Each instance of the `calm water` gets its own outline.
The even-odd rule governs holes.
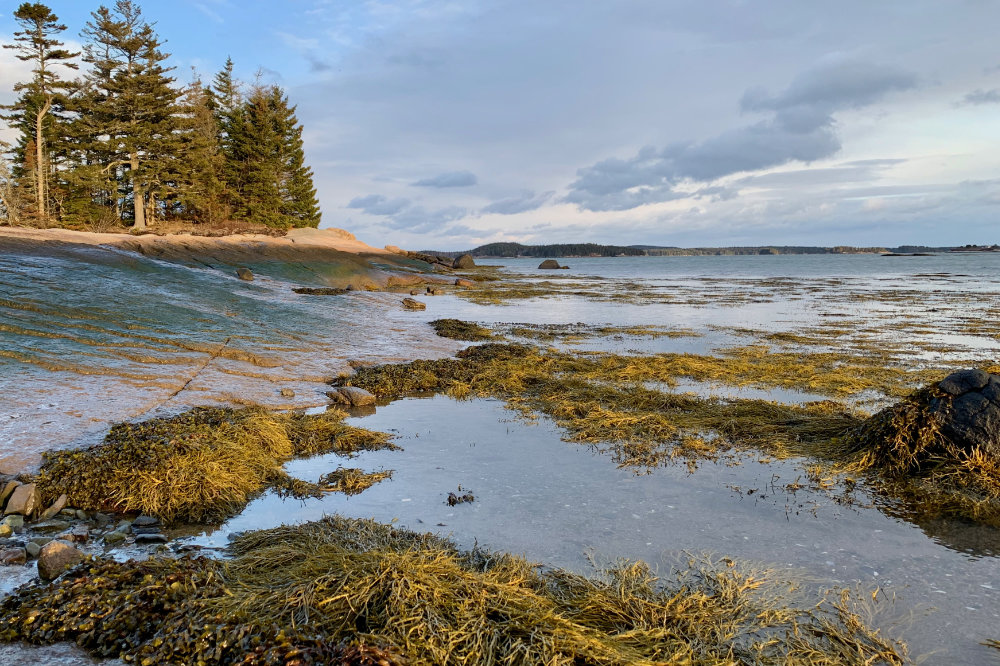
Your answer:
[[[572,348],[696,352],[754,341],[754,332],[796,331],[833,322],[848,330],[837,344],[849,344],[857,338],[881,340],[922,363],[997,360],[996,316],[1000,311],[1000,253],[889,258],[867,255],[566,259],[569,271],[536,271],[538,259],[497,261],[530,279],[644,292],[637,304],[577,297],[541,298],[503,306],[479,305],[451,296],[428,297],[426,312],[402,312],[398,295],[359,293],[337,298],[297,297],[286,280],[262,276],[250,284],[213,270],[182,267],[98,249],[27,255],[0,250],[0,453],[9,466],[30,465],[42,449],[97,441],[111,422],[235,398],[293,408],[325,405],[325,383],[351,359],[384,360],[447,356],[462,345],[433,336],[424,322],[445,316],[494,323],[651,325],[696,331],[698,337],[583,340]],[[204,545],[221,545],[228,532],[310,520],[334,511],[452,535],[458,542],[523,553],[536,560],[585,572],[588,552],[600,558],[633,557],[667,567],[681,551],[708,551],[792,568],[822,586],[879,586],[898,601],[879,621],[909,642],[915,654],[931,654],[927,663],[980,664],[993,658],[978,642],[1000,636],[1000,538],[997,531],[949,522],[917,526],[886,516],[872,508],[849,508],[803,490],[790,495],[779,488],[800,476],[802,460],[766,465],[749,460],[739,467],[703,463],[695,473],[672,467],[641,477],[616,468],[607,456],[565,441],[547,421],[529,427],[492,401],[457,402],[440,397],[397,401],[354,423],[398,433],[404,452],[367,452],[352,462],[325,457],[291,463],[288,471],[310,480],[341,465],[395,470],[394,477],[361,495],[297,502],[266,495],[220,529],[192,539]],[[476,493],[475,503],[448,508],[443,499],[460,485]],[[778,401],[799,401],[816,396],[776,391],[765,395]],[[278,396],[285,386],[296,391],[293,400]],[[704,391],[708,388],[686,383],[680,389]]]

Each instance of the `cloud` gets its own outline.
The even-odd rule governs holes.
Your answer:
[[[546,203],[554,196],[555,192],[551,191],[536,195],[534,191],[524,190],[520,195],[499,200],[492,203],[482,208],[480,212],[484,214],[493,214],[510,215],[529,211],[537,209]]]
[[[406,230],[412,232],[421,232],[440,231],[442,227],[467,216],[470,210],[459,206],[451,206],[428,212],[423,206],[412,206],[388,217],[382,224],[389,228],[397,230]]]
[[[988,90],[978,89],[965,95],[963,99],[956,105],[961,106],[993,104],[1000,104],[1000,89],[992,89]]]
[[[411,184],[414,186],[438,188],[467,187],[476,185],[478,181],[476,175],[468,171],[456,171],[444,173],[430,178],[421,179]]]
[[[688,196],[676,187],[683,182],[710,182],[729,175],[780,166],[792,162],[811,162],[832,156],[840,150],[841,144],[835,130],[834,112],[870,106],[890,92],[911,89],[917,84],[914,76],[898,69],[852,60],[834,60],[802,73],[784,91],[773,95],[761,88],[748,90],[740,101],[744,112],[763,112],[772,114],[771,118],[730,130],[699,142],[678,142],[661,149],[647,146],[630,159],[610,158],[579,170],[565,200],[591,211],[627,210],[648,204],[668,201]]]
[[[398,214],[410,204],[410,199],[400,198],[389,199],[382,195],[375,194],[366,196],[353,198],[346,207],[353,209],[358,209],[368,214],[373,215],[389,216]]]

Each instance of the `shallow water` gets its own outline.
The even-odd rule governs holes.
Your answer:
[[[996,635],[1000,613],[1000,567],[993,554],[1000,552],[1000,530],[977,530],[974,542],[954,524],[952,533],[927,534],[918,527],[863,506],[844,506],[825,494],[783,488],[805,477],[800,464],[792,461],[761,464],[748,457],[739,465],[704,463],[692,474],[681,464],[641,475],[616,467],[610,458],[589,447],[560,441],[560,431],[545,420],[532,425],[516,419],[498,402],[490,400],[456,401],[440,396],[404,399],[379,408],[375,415],[350,420],[356,425],[395,432],[404,451],[366,452],[349,461],[331,454],[287,464],[291,474],[312,481],[340,465],[368,470],[393,469],[393,477],[352,498],[333,493],[321,499],[284,500],[271,493],[261,498],[219,529],[189,541],[204,546],[225,546],[229,533],[318,519],[332,513],[396,523],[411,529],[449,535],[463,546],[479,545],[524,554],[531,560],[587,573],[591,556],[602,562],[622,557],[645,560],[667,571],[681,552],[707,552],[789,567],[824,586],[849,587],[859,581],[868,591],[877,588],[896,601],[884,625],[891,635],[903,635],[914,655],[931,654],[930,663],[979,664],[992,655],[978,643]],[[475,494],[475,502],[449,507],[445,498],[460,487]]]

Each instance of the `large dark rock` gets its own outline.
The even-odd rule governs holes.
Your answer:
[[[556,259],[545,259],[539,264],[538,269],[557,269],[562,268]]]
[[[476,267],[476,265],[472,256],[468,254],[464,254],[454,259],[452,267],[458,269],[468,269]]]
[[[951,398],[938,398],[931,403],[931,412],[939,425],[941,434],[963,449],[969,450],[977,447],[991,454],[1000,456],[1000,376],[992,375],[981,370],[963,370],[951,374],[939,383],[938,387]]]
[[[236,273],[239,279],[247,281],[253,281],[254,277],[253,273],[249,268],[243,267],[237,267]]]

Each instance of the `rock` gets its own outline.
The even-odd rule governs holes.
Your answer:
[[[60,532],[69,529],[71,524],[67,521],[55,519],[37,523],[32,526],[33,530],[44,533]]]
[[[5,524],[0,524],[0,538],[6,538],[10,537],[14,534],[14,530],[9,525]]]
[[[139,527],[145,527],[160,526],[160,520],[154,516],[144,515],[139,515],[131,524],[132,526]]]
[[[15,531],[19,530],[23,527],[24,523],[24,517],[20,515],[10,515],[3,518],[2,524],[8,526]]]
[[[475,286],[475,282],[471,280],[463,278],[459,278],[455,280],[455,286],[464,287],[471,287]]]
[[[74,526],[66,537],[67,540],[73,542],[83,544],[88,542],[90,537],[89,528],[85,525],[79,524]]]
[[[282,388],[280,391],[280,395],[283,397],[295,397],[295,393],[294,390],[287,388]]]
[[[472,256],[468,254],[464,254],[453,260],[452,267],[458,269],[464,269],[475,268],[476,265]]]
[[[25,564],[27,560],[27,551],[23,548],[9,548],[0,551],[0,565],[16,565]]]
[[[562,268],[556,259],[546,259],[538,265],[538,269],[557,269]]]
[[[158,531],[154,533],[149,533],[137,534],[134,541],[138,544],[161,543],[166,543],[169,539],[161,532]]]
[[[0,507],[4,506],[17,487],[21,485],[21,483],[15,480],[11,480],[6,483],[0,493]]]
[[[54,540],[52,537],[35,536],[29,542],[41,547]]]
[[[336,388],[335,394],[340,397],[342,402],[353,407],[372,405],[376,403],[376,397],[371,393],[366,390],[357,387],[349,386],[345,386]]]
[[[100,524],[106,524],[112,522],[113,518],[112,516],[101,512],[97,512],[94,517],[96,521]]]
[[[79,509],[75,510],[75,517],[79,520],[89,520],[90,518],[86,511]]]
[[[76,509],[72,508],[67,508],[60,511],[59,514],[67,518],[72,519],[76,519]]]
[[[405,309],[414,310],[425,310],[427,305],[423,303],[411,298],[405,298],[401,301]]]
[[[68,498],[66,494],[61,494],[53,504],[41,514],[40,519],[43,520],[48,520],[54,517],[65,508],[68,501]]]
[[[418,290],[414,289],[409,292],[411,296],[415,296],[420,294],[421,292]]]
[[[15,489],[7,503],[4,513],[5,515],[14,514],[18,514],[26,516],[31,516],[37,513],[40,507],[40,500],[35,483],[20,485]]]
[[[941,434],[948,438],[963,450],[978,448],[994,456],[1000,456],[1000,376],[973,369],[954,372],[937,384],[941,390],[953,397],[950,401],[946,399],[933,400],[930,407],[931,413],[939,425]]]
[[[406,251],[396,246],[392,245],[385,245],[384,248],[387,251],[391,253],[405,256],[408,255]]]
[[[125,533],[118,531],[112,531],[104,536],[104,543],[111,546],[116,545],[125,541],[127,537]]]
[[[72,544],[61,540],[54,540],[41,547],[38,557],[38,574],[44,580],[52,580],[68,569],[83,561],[85,556],[81,551]]]
[[[160,533],[161,529],[157,526],[142,527],[138,527],[133,525],[132,529],[132,533],[137,536],[144,535]]]
[[[34,542],[30,542],[24,547],[27,553],[31,558],[37,557],[41,549],[41,546]]]
[[[429,295],[439,295],[441,292],[442,294],[441,290],[435,287],[428,286],[427,288],[426,286],[426,294]]]
[[[253,273],[249,268],[243,267],[237,267],[236,273],[239,279],[247,281],[253,281],[254,277]]]
[[[124,533],[127,534],[129,533],[131,529],[132,521],[127,520],[123,520],[118,523],[115,529]]]

